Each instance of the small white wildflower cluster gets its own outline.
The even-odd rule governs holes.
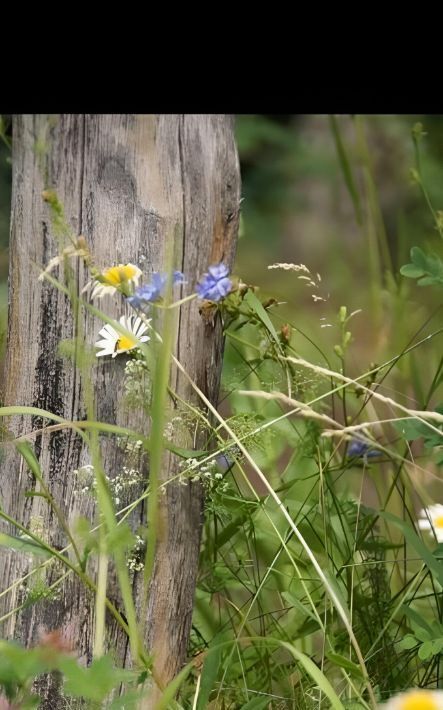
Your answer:
[[[109,486],[113,500],[115,505],[119,505],[121,501],[121,495],[124,490],[140,483],[144,479],[138,469],[123,466],[121,473],[112,478],[105,476],[107,482]],[[93,474],[94,467],[89,464],[73,471],[74,475],[78,477],[80,487],[78,490],[79,495],[91,494],[95,494],[96,490],[96,479]]]
[[[106,478],[110,487],[115,505],[119,505],[121,501],[120,495],[124,490],[140,483],[143,479],[140,473],[140,471],[134,468],[130,468],[123,466],[121,474],[117,474],[114,478],[111,479],[107,477]]]
[[[179,467],[181,470],[177,478],[178,483],[184,486],[188,485],[188,481],[195,482],[199,482],[203,485],[207,492],[214,492],[216,489],[219,494],[226,491],[228,487],[228,483],[223,480],[223,473],[220,472],[219,467],[215,459],[202,462],[195,458],[190,458],[180,462]],[[166,484],[161,487],[162,493],[166,494]]]
[[[187,477],[193,482],[199,481],[206,486],[211,487],[208,483],[212,480],[219,480],[223,478],[223,475],[218,470],[216,461],[213,459],[201,464],[196,458],[191,458],[180,462],[180,468],[189,471],[188,473],[183,475],[179,480],[183,485],[187,485]]]
[[[167,440],[172,441],[177,430],[183,426],[183,418],[179,415],[175,415],[171,420],[166,423],[164,430],[164,436]]]
[[[78,469],[74,469],[73,472],[74,476],[76,476],[80,487],[76,492],[80,494],[86,494],[90,492],[95,489],[95,479],[93,475],[94,469],[93,464],[86,464]]]
[[[185,408],[173,411],[169,416],[164,429],[164,434],[165,438],[171,441],[175,438],[179,438],[182,436],[191,435],[194,439],[198,431],[202,433],[207,429],[204,420],[205,414],[203,410],[194,406],[192,410]],[[200,418],[199,411],[202,415]]]
[[[143,447],[143,441],[139,439],[134,441],[130,440],[126,442],[125,447],[125,452],[130,455],[137,456],[141,451]]]
[[[127,565],[130,571],[134,572],[138,572],[144,569],[144,561],[145,543],[143,539],[140,535],[135,535],[136,541],[127,559]]]
[[[125,400],[128,405],[134,407],[146,407],[151,402],[152,386],[148,368],[144,360],[133,358],[127,361],[125,366],[124,393]]]

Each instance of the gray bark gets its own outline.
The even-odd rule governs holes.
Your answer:
[[[99,268],[130,261],[141,266],[145,276],[164,267],[167,240],[173,234],[174,267],[187,274],[189,293],[208,265],[222,260],[232,265],[237,232],[240,189],[239,169],[231,118],[219,115],[74,115],[14,117],[13,176],[8,342],[5,375],[5,404],[33,405],[74,421],[85,418],[82,380],[72,363],[58,355],[59,342],[76,337],[77,329],[68,298],[49,284],[36,280],[40,271],[58,251],[47,206],[40,195],[45,188],[54,188],[64,205],[66,218],[75,234],[84,235]],[[146,625],[148,647],[154,654],[157,675],[164,685],[179,671],[185,659],[191,621],[201,533],[203,495],[198,485],[170,486],[161,506],[165,527],[158,543]],[[94,597],[71,573],[60,588],[59,598],[43,598],[7,619],[0,629],[1,635],[30,645],[37,641],[41,632],[59,628],[72,635],[78,656],[86,663],[91,661]],[[35,435],[35,450],[50,491],[70,524],[80,515],[96,523],[95,498],[78,494],[79,481],[72,472],[89,460],[80,439],[71,429]],[[213,403],[217,401],[223,344],[220,323],[204,322],[195,301],[181,308],[174,351],[189,374]],[[36,483],[12,443],[5,443],[0,470],[1,508],[27,527],[40,526],[51,545],[61,550],[67,540],[45,499],[24,496]],[[140,416],[121,407],[124,357],[93,364],[91,375],[97,398],[97,420],[140,428]],[[29,571],[34,563],[27,555],[0,550],[0,592]],[[33,590],[35,576],[0,597],[0,615],[22,604]],[[109,437],[101,442],[106,473],[112,477],[118,473],[125,460],[121,449]],[[126,636],[108,618],[109,642],[121,664],[131,664]],[[38,418],[17,417],[3,421],[12,436],[33,432],[48,423]],[[63,707],[54,679],[46,678],[39,685],[44,707]],[[172,386],[184,399],[200,404],[186,379],[174,370]],[[80,312],[87,343],[94,344],[101,325],[96,317]],[[108,298],[101,306],[113,318],[122,314],[121,300]],[[88,277],[81,261],[72,262],[80,287]],[[146,511],[142,505],[131,518],[133,529],[145,521]],[[52,564],[42,576],[47,586],[61,574]],[[117,587],[111,577],[108,595],[121,610]],[[175,472],[173,458],[169,457],[165,477]],[[134,579],[134,594],[139,594],[140,582]],[[141,470],[146,471],[146,462],[138,461]]]

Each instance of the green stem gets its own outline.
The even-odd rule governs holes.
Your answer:
[[[149,522],[149,532],[145,560],[143,582],[144,586],[141,624],[143,629],[146,621],[149,590],[149,582],[153,572],[158,533],[159,513],[159,484],[164,448],[164,429],[165,411],[167,402],[170,367],[174,330],[175,314],[173,310],[166,308],[163,326],[163,338],[157,337],[158,356],[156,364],[155,376],[153,377],[154,387],[152,406],[152,416],[149,482],[150,492],[148,503],[147,518]]]
[[[105,622],[105,609],[107,581],[108,567],[109,558],[106,552],[103,536],[100,537],[100,550],[98,564],[96,603],[95,631],[93,651],[94,658],[102,656],[104,652]]]

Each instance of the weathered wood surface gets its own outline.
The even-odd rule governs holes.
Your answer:
[[[130,261],[141,266],[145,276],[164,267],[167,237],[174,233],[174,267],[187,274],[189,293],[208,266],[221,260],[232,265],[238,225],[240,181],[232,118],[219,115],[42,115],[14,117],[13,131],[13,175],[8,346],[7,351],[5,404],[19,404],[39,407],[69,419],[84,419],[83,384],[77,370],[56,351],[61,340],[75,338],[77,330],[68,299],[51,285],[37,280],[39,272],[58,251],[47,207],[40,195],[45,188],[54,188],[63,203],[67,220],[75,233],[84,235],[99,268]],[[202,495],[198,486],[170,486],[162,507],[166,520],[166,534],[160,537],[146,623],[148,647],[154,651],[157,674],[165,684],[178,672],[185,658],[191,621],[202,521]],[[86,662],[91,660],[94,598],[71,573],[61,588],[59,599],[44,599],[7,619],[0,629],[1,636],[35,644],[42,630],[61,628],[73,637],[78,655]],[[35,436],[35,449],[47,483],[70,524],[80,515],[95,521],[94,498],[78,495],[78,482],[72,471],[90,460],[77,435],[67,430]],[[176,334],[175,353],[187,371],[212,402],[217,402],[222,352],[221,326],[203,323],[196,301],[182,307]],[[26,526],[41,527],[49,542],[60,550],[67,540],[47,503],[41,497],[25,497],[25,492],[35,487],[35,482],[13,446],[5,444],[0,470],[0,493],[2,509]],[[90,374],[97,396],[97,419],[129,426],[138,424],[137,415],[121,407],[124,357],[95,363]],[[0,550],[0,592],[30,571],[32,562],[29,557]],[[22,604],[35,587],[35,576],[0,597],[0,615]],[[121,663],[130,663],[127,639],[109,619],[109,641]],[[124,462],[121,451],[109,443],[102,442],[106,474],[115,476]],[[18,417],[5,423],[14,436],[39,429],[43,420]],[[39,686],[45,708],[63,707],[53,680],[47,679]],[[101,326],[99,319],[81,312],[86,341],[93,344]],[[174,387],[183,398],[198,402],[186,379],[174,372]],[[122,312],[121,299],[108,299],[102,304],[108,314],[117,318]],[[80,287],[87,279],[82,263],[73,263]],[[61,572],[50,566],[42,581],[49,585]],[[133,527],[142,522],[146,512],[141,508],[132,519]],[[108,593],[118,607],[120,603],[112,582]]]

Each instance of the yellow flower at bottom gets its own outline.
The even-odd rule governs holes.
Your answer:
[[[430,691],[418,689],[413,689],[391,698],[387,703],[380,706],[380,710],[443,710],[443,691]]]

